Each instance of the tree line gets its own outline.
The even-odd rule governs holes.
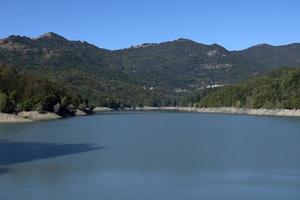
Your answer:
[[[48,111],[57,113],[61,115],[72,115],[75,113],[75,109],[80,109],[85,111],[89,110],[89,104],[88,100],[83,98],[75,93],[60,85],[54,83],[46,79],[42,78],[30,73],[20,73],[13,67],[1,64],[0,67],[0,112],[9,113],[15,113],[23,111],[31,111],[33,110],[41,112]]]
[[[197,99],[192,102],[195,106],[202,107],[240,107],[249,108],[286,109],[300,109],[300,68],[282,68],[271,72],[265,75],[258,76],[234,85],[228,86],[221,88],[215,89],[205,93],[205,95],[199,95]]]

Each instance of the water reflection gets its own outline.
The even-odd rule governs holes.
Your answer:
[[[0,140],[0,165],[8,165],[44,159],[73,154],[75,154],[103,149],[103,146],[95,146],[89,143],[75,144],[67,144],[49,143],[27,142],[19,142],[4,140]],[[0,169],[0,174],[7,172],[4,167]]]
[[[45,199],[66,200],[97,199],[129,199],[159,200],[172,199],[176,200],[183,199],[195,200],[202,199],[263,200],[267,199],[278,200],[286,199],[291,200],[300,200],[300,174],[300,125],[299,120],[287,118],[203,114],[195,113],[144,113],[140,114],[124,113],[107,113],[85,117],[47,122],[0,126],[0,168],[10,168],[0,170],[0,188],[1,200]],[[43,159],[39,162],[28,162]],[[110,147],[100,151],[105,146]]]

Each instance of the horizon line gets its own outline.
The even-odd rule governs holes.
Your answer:
[[[112,49],[104,47],[100,47],[97,45],[93,43],[86,41],[87,40],[70,39],[55,32],[51,31],[47,32],[46,32],[35,37],[33,36],[22,35],[16,34],[11,34],[6,37],[2,38],[0,38],[0,41],[3,40],[7,39],[12,36],[17,36],[30,38],[31,40],[35,40],[44,36],[48,34],[54,34],[63,38],[71,42],[85,42],[91,45],[93,45],[100,49],[103,49],[111,51],[115,51],[133,48],[140,48],[137,46],[141,46],[145,44],[150,44],[157,45],[169,42],[174,42],[180,40],[188,40],[192,42],[194,42],[201,45],[211,46],[214,45],[218,45],[224,48],[228,51],[241,51],[254,47],[259,46],[266,45],[274,47],[278,47],[291,45],[296,44],[300,44],[300,42],[285,43],[277,44],[272,44],[264,42],[262,43],[258,43],[245,48],[238,49],[234,49],[230,50],[224,46],[218,43],[205,43],[199,42],[195,40],[188,38],[180,37],[176,39],[171,40],[167,40],[158,42],[142,42],[137,44],[133,44],[127,47]]]

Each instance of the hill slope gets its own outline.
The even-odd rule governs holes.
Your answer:
[[[251,60],[255,61],[256,63],[269,69],[273,69],[279,67],[285,67],[287,66],[292,67],[296,67],[300,66],[300,43],[293,43],[293,44],[278,46],[274,46],[266,44],[258,45],[249,48],[244,50],[235,52],[235,53],[244,57]]]
[[[143,87],[138,85],[132,78],[122,72],[121,65],[111,51],[105,49],[101,49],[85,42],[75,41],[70,41],[54,33],[48,33],[34,39],[18,36],[12,36],[0,41],[0,63],[13,65],[19,70],[29,72],[40,76],[44,76],[57,83],[62,84],[76,91],[86,98],[90,99],[95,105],[118,104],[121,102],[124,104],[135,104],[142,103],[149,104],[150,96],[157,96],[156,92],[148,91],[144,91]]]
[[[266,75],[259,76],[251,79],[232,86],[227,86],[223,88],[219,88],[200,99],[197,106],[204,107],[235,107],[258,108],[279,108],[296,109],[300,109],[300,68],[287,68],[283,69],[276,70]]]
[[[128,74],[134,77],[141,83],[149,86],[164,87],[173,90],[177,88],[192,90],[196,90],[214,84],[230,84],[249,77],[266,70],[261,66],[243,56],[231,52],[216,44],[210,45],[206,45],[198,43],[185,39],[180,39],[174,41],[155,44],[147,44],[137,47],[115,51],[115,55],[119,58],[123,66],[123,71]]]
[[[173,41],[154,44],[145,44],[125,49],[115,51],[99,48],[86,42],[76,41],[70,41],[59,35],[49,32],[37,38],[31,38],[19,36],[13,36],[0,40],[0,64],[7,64],[15,66],[21,72],[29,72],[38,76],[43,76],[58,84],[63,85],[80,94],[96,105],[136,105],[140,104],[149,105],[161,105],[176,104],[178,97],[192,91],[197,91],[214,84],[222,85],[233,84],[258,74],[264,73],[274,68],[285,66],[300,66],[300,59],[299,44],[280,46],[261,45],[240,51],[229,51],[217,44],[209,45],[202,44],[186,39],[180,39]]]
[[[36,110],[39,111],[48,111],[55,112],[59,114],[74,114],[74,109],[80,106],[85,108],[89,104],[88,100],[84,99],[79,95],[71,91],[64,87],[51,82],[45,79],[26,73],[19,73],[14,69],[8,66],[0,65],[0,112],[11,113],[15,112]]]

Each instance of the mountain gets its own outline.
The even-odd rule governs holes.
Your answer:
[[[1,60],[5,59],[14,64],[21,64],[17,62],[22,62],[23,66],[21,67],[30,67],[30,68],[41,65],[48,66],[65,66],[70,67],[74,65],[84,67],[95,66],[99,67],[112,68],[118,64],[112,54],[111,51],[103,49],[97,48],[96,46],[89,44],[85,42],[75,41],[69,41],[61,36],[54,33],[47,33],[35,39],[19,36],[14,36],[14,35],[0,41],[1,51],[2,49],[2,54]]]
[[[261,75],[232,86],[226,86],[222,88],[219,88],[214,91],[207,94],[200,98],[198,102],[198,106],[203,107],[235,107],[258,108],[269,108],[273,109],[276,108],[283,109],[281,108],[290,109],[300,109],[300,68],[284,68],[280,69],[277,69],[265,75]]]
[[[86,42],[76,41],[70,41],[54,33],[48,33],[34,39],[20,36],[11,36],[0,41],[0,63],[12,65],[22,72],[28,72],[49,78],[50,80],[79,92],[84,97],[90,99],[95,105],[116,104],[122,103],[125,104],[150,104],[149,99],[156,96],[156,92],[146,91],[127,75],[122,72],[122,67],[115,55],[112,51],[99,48]]]
[[[300,66],[300,59],[299,44],[293,44],[281,46],[259,45],[240,51],[229,51],[218,44],[206,45],[182,38],[173,41],[158,43],[147,43],[120,50],[113,51],[97,47],[86,42],[78,41],[71,41],[55,33],[49,32],[37,38],[32,38],[12,35],[7,38],[0,40],[0,64],[11,65],[15,67],[22,73],[30,73],[42,76],[52,81],[65,86],[78,93],[96,105],[164,105],[175,104],[181,96],[192,91],[197,91],[209,87],[233,84],[259,74],[267,72],[275,68],[289,66]]]
[[[279,67],[287,67],[285,66],[295,67],[300,66],[300,43],[294,43],[292,44],[285,45],[279,46],[274,46],[266,44],[257,45],[244,50],[235,52],[236,53],[250,60],[254,61],[259,65],[263,66],[269,69],[273,69]]]
[[[204,88],[210,85],[223,85],[235,83],[248,78],[257,74],[263,73],[279,67],[294,66],[300,66],[300,44],[294,44],[279,46],[273,46],[265,44],[256,46],[240,51],[229,51],[217,44],[209,45],[200,44],[190,40],[182,38],[174,41],[153,44],[145,44],[126,49],[115,51],[116,54],[123,66],[124,72],[135,77],[143,84],[148,85],[153,85],[166,87],[170,90],[178,88],[190,90],[195,90]]]
[[[119,58],[122,64],[124,72],[131,75],[137,79],[140,83],[144,85],[169,88],[167,90],[174,90],[178,88],[189,90],[195,90],[200,89],[208,85],[219,84],[230,84],[249,77],[266,70],[263,66],[257,64],[252,60],[238,54],[229,51],[217,44],[209,45],[200,44],[190,40],[182,38],[174,41],[155,44],[148,44],[121,50],[115,51],[115,55]]]

